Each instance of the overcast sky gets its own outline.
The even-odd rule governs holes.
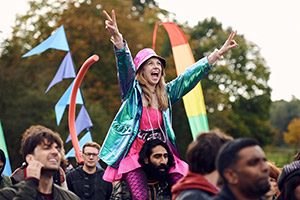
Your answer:
[[[284,99],[290,101],[293,95],[300,99],[300,64],[299,60],[300,54],[300,0],[294,0],[216,0],[212,1],[206,0],[156,0],[160,7],[174,13],[174,17],[180,22],[187,22],[191,26],[196,25],[198,21],[202,21],[206,18],[214,17],[223,24],[223,28],[230,26],[240,34],[244,35],[246,39],[255,43],[261,48],[261,54],[265,59],[270,68],[271,74],[269,84],[273,90],[271,95],[272,100],[277,100]],[[24,14],[28,9],[27,0],[10,0],[6,1],[2,0],[0,8],[0,40],[8,36],[10,32],[10,28],[14,23],[16,13]]]

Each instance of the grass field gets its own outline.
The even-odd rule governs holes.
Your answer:
[[[297,148],[285,147],[266,147],[264,150],[266,154],[268,161],[274,162],[278,168],[282,168],[283,166],[292,162],[293,160],[294,162],[294,157],[296,154],[298,149]]]

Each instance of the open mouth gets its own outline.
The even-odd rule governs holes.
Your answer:
[[[158,78],[159,74],[159,72],[152,72],[151,75],[152,77],[157,78]]]

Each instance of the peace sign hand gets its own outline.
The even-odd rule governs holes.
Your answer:
[[[233,40],[234,37],[237,33],[237,31],[232,31],[228,38],[220,50],[219,53],[221,56],[229,50],[237,46],[238,46],[238,45],[235,40]]]
[[[105,23],[105,27],[109,32],[111,35],[111,39],[110,39],[112,42],[117,48],[118,49],[122,49],[124,47],[122,34],[119,32],[117,24],[116,19],[115,11],[113,9],[112,12],[112,17],[104,10],[103,12],[106,17]]]

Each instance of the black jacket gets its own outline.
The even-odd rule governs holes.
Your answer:
[[[188,189],[190,190],[185,190],[180,193],[177,197],[176,200],[206,200],[211,199],[209,198],[214,196],[214,195],[203,190],[195,189]]]
[[[224,186],[219,192],[217,195],[210,199],[213,200],[237,200],[231,191],[227,186]],[[266,200],[263,198],[259,198],[259,200]]]
[[[13,199],[20,200],[46,200],[46,196],[45,198],[38,190],[38,184],[39,184],[38,180],[34,179],[27,179],[27,180],[19,182],[18,184],[8,187],[6,187],[0,190],[0,199],[3,200],[9,200]],[[73,193],[55,184],[53,184],[52,194],[53,196],[53,200],[80,200],[80,198]]]
[[[104,173],[104,170],[97,167],[96,172],[93,174],[89,174],[85,172],[82,168],[83,167],[79,167],[67,174],[67,185],[69,190],[70,190],[76,194],[82,199],[80,200],[92,200],[96,199],[107,200],[109,199],[112,191],[112,183],[104,181],[102,178]]]

